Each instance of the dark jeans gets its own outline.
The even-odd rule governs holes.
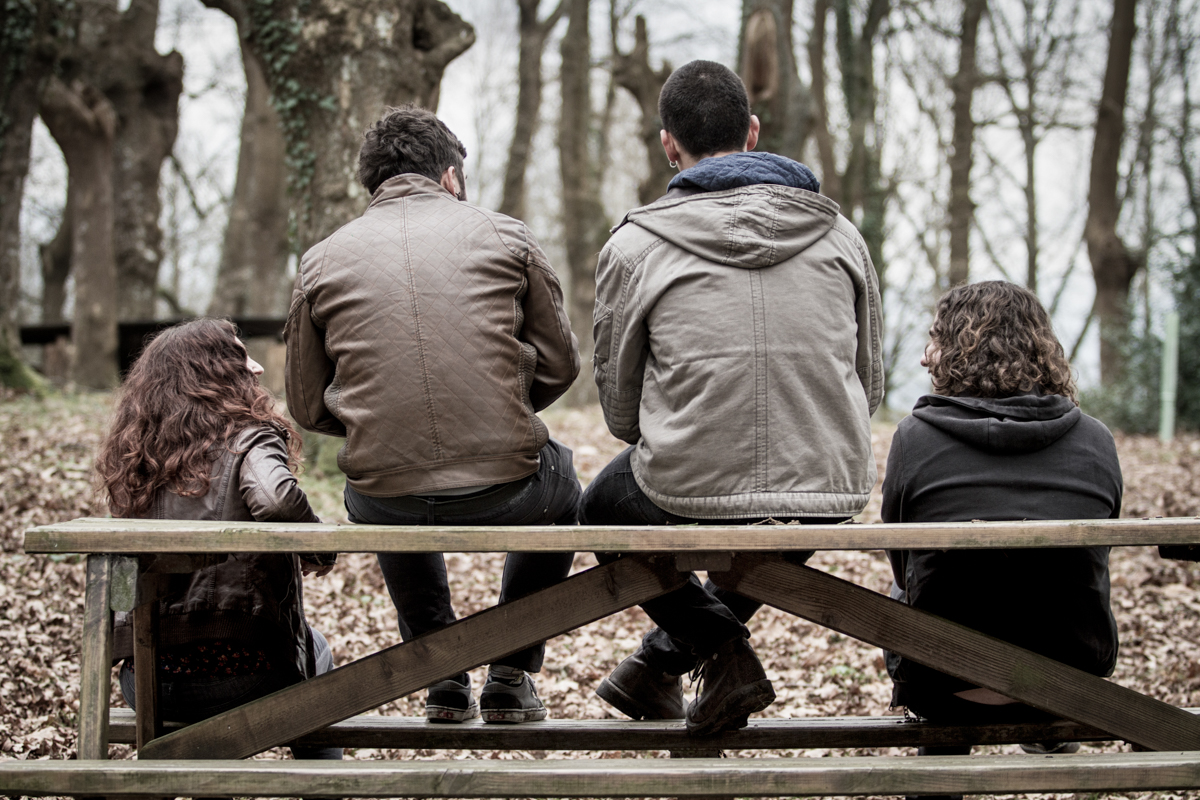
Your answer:
[[[293,678],[282,670],[272,670],[268,672],[227,677],[219,676],[161,676],[160,681],[160,709],[164,719],[190,723],[196,722],[237,707],[293,684]],[[328,643],[320,632],[310,626],[316,664],[316,676],[333,669],[333,659]],[[338,760],[343,758],[342,748],[291,746],[295,759],[314,760]],[[135,709],[135,676],[128,659],[123,661],[119,673],[119,683],[123,696],[130,707]]]
[[[702,585],[695,574],[690,574],[686,586],[641,605],[656,625],[643,639],[642,646],[647,661],[665,673],[679,675],[689,672],[727,641],[750,635],[745,625],[762,604],[720,587],[710,579]],[[580,523],[587,525],[659,525],[682,524],[738,525],[761,523],[763,518],[735,519],[695,519],[672,514],[655,505],[636,483],[632,471],[630,446],[606,466],[584,492],[580,510]],[[813,551],[797,551],[785,555],[791,563],[804,564]],[[838,523],[843,519],[809,518],[798,520],[806,524]],[[600,563],[611,563],[618,555],[597,553]]]
[[[572,451],[552,438],[540,452],[539,470],[527,478],[470,495],[461,496],[376,498],[361,495],[347,483],[344,494],[350,522],[362,524],[483,526],[488,525],[577,525],[581,489],[574,470]],[[441,553],[380,553],[376,556],[398,615],[401,637],[406,640],[456,621],[451,601],[444,558]],[[499,599],[501,603],[527,595],[566,579],[574,553],[510,553],[505,562]],[[540,672],[545,652],[543,642],[494,662],[532,672]]]

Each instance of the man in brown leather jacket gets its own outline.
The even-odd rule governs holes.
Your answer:
[[[347,438],[337,460],[346,477],[345,500],[351,522],[400,525],[575,524],[580,493],[570,450],[552,439],[537,414],[566,391],[581,367],[557,278],[532,234],[521,222],[466,202],[462,144],[431,111],[408,106],[391,110],[366,132],[359,159],[359,180],[372,196],[367,212],[310,249],[301,260],[287,324],[287,396],[290,412],[304,429]],[[539,644],[492,664],[479,704],[474,701],[466,672],[430,687],[426,708],[430,720],[456,722],[482,714],[487,722],[518,722],[545,718],[546,712],[526,672],[539,672],[545,649]],[[378,554],[404,640],[455,621],[442,554]],[[570,554],[511,554],[505,566],[500,601],[520,597],[566,578],[572,559]]]

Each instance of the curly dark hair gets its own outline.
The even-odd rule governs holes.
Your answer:
[[[1034,294],[1025,288],[1003,281],[987,281],[956,287],[939,298],[934,322],[930,330],[930,346],[927,352],[927,365],[935,393],[950,396],[1002,397],[1040,390],[1047,394],[1062,395],[1077,403],[1077,392],[1070,365],[1054,332],[1048,313]]]
[[[357,174],[360,182],[372,195],[385,180],[404,173],[416,173],[437,182],[448,167],[454,167],[463,181],[463,162],[467,154],[465,146],[433,112],[411,103],[400,107],[387,109],[383,117],[365,132],[360,152]]]
[[[274,408],[274,399],[247,367],[247,351],[237,335],[237,329],[229,320],[201,318],[163,330],[148,344],[130,370],[118,398],[108,434],[100,448],[95,464],[97,479],[107,498],[111,513],[118,518],[140,516],[150,512],[156,492],[164,489],[182,496],[202,496],[209,492],[213,460],[242,429],[263,423],[277,428],[288,442],[289,464],[295,470],[299,464],[301,440],[292,424]]]

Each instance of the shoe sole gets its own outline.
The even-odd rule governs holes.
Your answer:
[[[544,707],[533,709],[486,709],[482,711],[483,722],[488,723],[515,724],[526,722],[544,720],[548,715],[548,710]]]
[[[426,717],[429,722],[436,723],[460,723],[478,717],[480,713],[479,704],[473,703],[466,709],[462,709],[440,706],[426,706]]]
[[[774,701],[776,696],[769,679],[764,679],[744,686],[728,696],[720,707],[704,722],[695,724],[689,716],[686,726],[690,736],[704,736],[742,728],[748,726],[748,716],[764,709]]]
[[[634,720],[675,719],[681,719],[685,717],[685,713],[680,713],[676,716],[660,716],[652,711],[648,713],[646,708],[637,699],[625,692],[608,678],[604,678],[595,691],[595,694],[624,714]]]

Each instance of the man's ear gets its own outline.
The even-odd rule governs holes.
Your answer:
[[[664,129],[660,131],[660,139],[669,163],[676,165],[680,160],[680,153],[678,145],[672,135]]]
[[[457,198],[461,196],[461,190],[456,178],[458,178],[456,169],[452,166],[446,169],[442,174],[440,180],[440,185]]]
[[[752,114],[750,118],[750,125],[745,148],[746,152],[754,150],[758,142],[760,131],[760,121],[758,117]]]

